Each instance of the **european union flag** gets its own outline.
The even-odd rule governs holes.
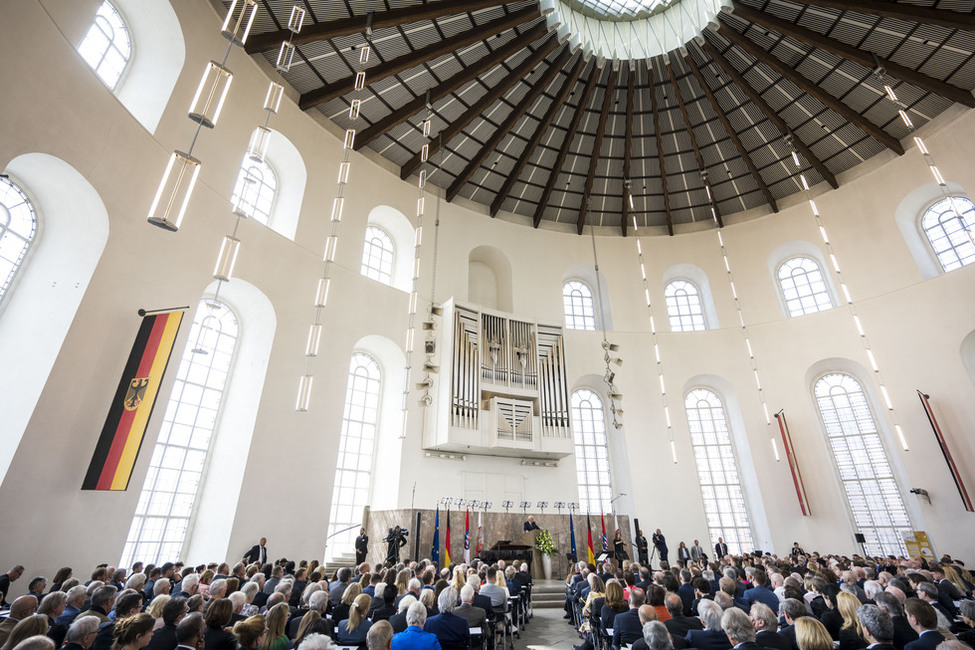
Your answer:
[[[439,504],[437,507],[435,521],[435,530],[432,543],[431,558],[433,562],[438,563],[440,558],[439,547]]]

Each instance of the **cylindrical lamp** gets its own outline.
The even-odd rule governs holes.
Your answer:
[[[257,13],[257,0],[232,0],[221,28],[221,33],[226,39],[239,46],[244,46]]]
[[[291,67],[296,49],[295,45],[288,41],[281,42],[281,44],[275,64],[276,69],[284,73],[289,72]]]
[[[233,73],[226,67],[214,61],[210,61],[198,87],[190,106],[188,117],[192,120],[208,128],[213,128],[216,124],[233,79]]]
[[[306,346],[306,356],[313,357],[318,355],[320,341],[323,330],[323,325],[319,323],[315,323],[310,326]]]
[[[320,278],[316,290],[314,307],[318,308],[322,308],[326,306],[330,283],[330,279],[326,278]]]
[[[297,398],[296,403],[296,411],[303,412],[308,411],[313,381],[313,375],[302,375],[300,378]]]
[[[218,257],[213,274],[214,279],[225,281],[230,281],[232,277],[235,264],[240,246],[240,240],[228,235],[224,237],[220,247]]]
[[[283,94],[283,87],[282,85],[272,81],[269,84],[264,103],[264,110],[270,113],[276,114],[278,112]]]
[[[263,126],[259,126],[252,134],[248,145],[247,152],[248,157],[253,160],[259,162],[264,162],[271,136],[272,130]]]
[[[178,231],[201,168],[201,162],[189,155],[177,150],[171,156],[149,211],[148,218],[149,223],[174,232]]]

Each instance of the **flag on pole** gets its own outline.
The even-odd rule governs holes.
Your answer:
[[[588,564],[595,564],[595,559],[593,545],[591,524],[589,515],[587,512],[587,522],[588,544],[588,549],[587,558]]]
[[[482,531],[481,512],[478,512],[478,520],[477,531],[476,544],[475,555],[479,557],[481,552],[482,546]]]
[[[444,566],[448,566],[451,564],[450,551],[450,529],[449,508],[448,504],[445,516],[446,516],[445,546],[444,553]]]
[[[619,521],[618,516],[619,515],[614,513],[615,525],[615,532],[620,532]]]
[[[600,517],[602,530],[602,549],[604,553],[608,551],[608,542],[606,534],[605,523],[603,515],[601,513]]]
[[[574,528],[573,517],[570,511],[570,538],[571,554],[573,558],[577,558],[576,542]]]
[[[467,509],[465,515],[465,525],[464,548],[464,559],[465,563],[470,564],[470,541],[469,518],[469,509]]]
[[[439,563],[440,556],[439,541],[439,503],[437,506],[435,520],[435,529],[432,543],[431,556],[432,562]]]

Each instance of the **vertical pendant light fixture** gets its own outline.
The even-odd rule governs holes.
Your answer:
[[[608,341],[604,316],[605,314],[600,278],[594,230],[595,226],[590,224],[590,230],[593,252],[599,324],[602,331],[602,339],[601,346],[603,350],[603,358],[605,365],[603,380],[607,387],[607,393],[610,403],[609,409],[612,415],[612,426],[619,431],[623,426],[622,420],[623,412],[621,403],[623,396],[619,391],[615,383],[616,372],[612,369],[612,365],[621,366],[623,361],[620,357],[614,356],[619,350],[619,346]]]
[[[439,373],[439,368],[436,364],[437,347],[435,334],[436,326],[435,317],[442,316],[442,309],[436,302],[436,284],[439,241],[440,213],[440,199],[439,194],[436,199],[433,251],[432,255],[430,300],[427,319],[422,324],[423,330],[427,332],[427,337],[424,343],[424,351],[426,359],[424,363],[424,379],[416,385],[416,389],[425,391],[418,402],[422,407],[430,407],[433,403],[433,396],[431,392],[434,386],[433,374]],[[436,172],[443,168],[444,150],[441,143],[439,153],[440,157]],[[405,427],[400,436],[405,438]],[[442,138],[442,134],[437,137]]]
[[[351,160],[356,132],[355,127],[360,115],[361,97],[365,87],[365,69],[370,57],[373,12],[367,15],[366,36],[366,43],[359,48],[359,70],[355,78],[353,91],[356,95],[350,103],[349,114],[350,124],[343,137],[343,157],[338,167],[337,182],[337,191],[333,201],[330,216],[330,231],[325,243],[322,274],[318,281],[314,296],[315,318],[309,329],[305,350],[306,364],[305,374],[300,376],[295,409],[301,413],[309,410],[313,380],[311,372],[311,360],[318,355],[323,329],[323,318],[328,296],[331,279],[331,271],[335,258],[338,241],[338,227],[341,222],[344,205],[344,192],[350,177]]]
[[[225,66],[233,46],[244,46],[257,11],[257,0],[232,0],[220,32],[229,42],[221,62],[211,60],[207,64],[188,111],[188,118],[198,123],[189,147],[186,151],[174,150],[170,157],[148,213],[147,221],[151,224],[172,232],[178,231],[185,214],[203,163],[191,155],[202,128],[214,129],[232,84],[233,72]]]

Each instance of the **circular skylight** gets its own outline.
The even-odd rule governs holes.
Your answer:
[[[673,0],[574,0],[570,3],[576,6],[584,13],[592,13],[597,17],[610,20],[631,20],[648,16],[659,8],[670,4]]]

